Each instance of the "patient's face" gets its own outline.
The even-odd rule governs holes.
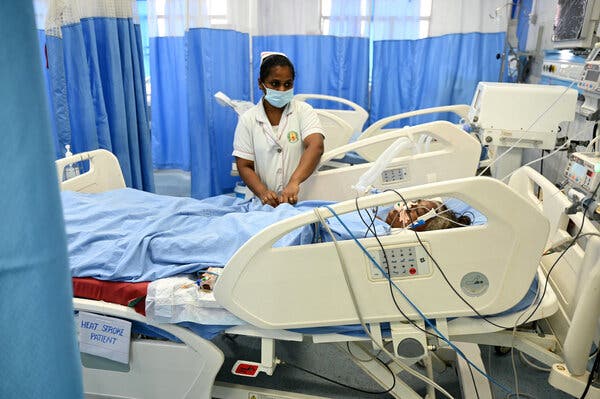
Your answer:
[[[405,228],[417,220],[418,217],[424,215],[431,210],[439,207],[440,203],[436,201],[426,200],[419,200],[415,202],[409,202],[409,208],[400,210],[392,209],[387,216],[386,221],[392,228]],[[414,229],[419,231],[426,229],[426,222],[425,224]]]

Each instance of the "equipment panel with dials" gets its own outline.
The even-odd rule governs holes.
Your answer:
[[[569,182],[575,186],[580,187],[589,192],[595,188],[600,180],[600,154],[596,153],[572,153],[569,157],[569,161],[564,173]]]
[[[578,87],[583,90],[596,93],[600,93],[600,48],[597,44],[587,58],[580,78],[578,83]]]

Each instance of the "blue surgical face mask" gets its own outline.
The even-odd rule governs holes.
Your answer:
[[[292,88],[286,91],[282,91],[274,90],[266,87],[266,92],[265,99],[273,106],[278,108],[282,108],[286,106],[292,99],[294,95],[294,89]]]

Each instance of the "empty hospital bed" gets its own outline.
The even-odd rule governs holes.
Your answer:
[[[335,307],[310,312],[300,304],[299,292],[315,282],[307,277],[308,271],[332,278],[336,285],[315,291],[326,295],[336,292],[343,297],[347,296],[334,248],[330,242],[313,246],[275,249],[268,244],[294,226],[316,221],[316,214],[303,214],[275,225],[252,238],[231,260],[219,281],[214,293],[227,309],[251,324],[231,328],[231,332],[263,337],[264,349],[259,365],[261,370],[272,373],[276,367],[273,339],[302,340],[304,334],[280,330],[289,327],[332,325],[356,322],[356,317],[347,299]],[[529,199],[521,198],[501,183],[485,178],[472,178],[401,190],[406,199],[443,195],[458,197],[475,206],[489,219],[486,225],[454,230],[430,232],[423,235],[424,241],[440,264],[450,268],[449,280],[459,283],[470,270],[483,273],[490,284],[482,295],[474,297],[472,305],[481,312],[492,313],[507,309],[521,298],[536,270],[541,249],[546,245],[549,223],[539,215]],[[234,397],[229,386],[211,385],[224,357],[212,343],[178,326],[157,325],[188,345],[141,339],[132,341],[130,361],[125,370],[118,371],[95,368],[85,368],[86,392],[133,397],[210,397]],[[392,329],[392,340],[401,340],[409,335],[424,341],[419,331],[407,330],[382,289],[385,283],[368,263],[366,256],[350,242],[342,242],[344,255],[356,269],[351,272],[351,283],[364,290],[374,288],[374,297],[360,294],[367,320],[374,326],[385,320],[396,323]],[[487,335],[500,342],[511,340],[484,321],[461,317],[448,321],[449,316],[465,316],[473,312],[456,298],[441,306],[422,297],[425,313],[436,320],[444,331],[454,340],[484,340]],[[298,314],[271,307],[263,308],[260,298],[253,294],[252,284],[258,276],[254,271],[263,272],[273,273],[272,288],[281,292],[284,304],[298,310]],[[93,192],[122,186],[118,179],[105,179],[99,166],[92,165],[88,174],[63,183],[63,188]],[[123,306],[75,298],[76,309],[147,322],[144,317]],[[448,290],[435,270],[434,265],[428,260],[427,272],[407,279],[399,278],[398,284],[407,288],[410,296],[419,297],[418,291],[410,287],[415,280],[423,292],[429,284],[439,290]],[[400,235],[383,237],[385,248],[418,248],[413,234],[406,232]],[[557,305],[551,288],[532,319],[549,316],[556,310]],[[365,207],[397,201],[392,192],[359,199],[359,206]],[[471,242],[477,250],[460,261],[452,258],[456,240]],[[304,272],[296,271],[297,281],[286,277],[274,265],[282,260],[285,265],[299,261]],[[313,335],[314,342],[340,342],[340,334],[325,335]],[[416,397],[407,386],[399,384],[393,394],[404,397]],[[519,318],[519,314],[498,316],[499,324],[510,325]],[[354,201],[332,206],[337,213],[354,210]],[[361,239],[368,251],[377,254],[378,249],[373,239]],[[324,268],[318,269],[304,260],[312,257]],[[517,336],[517,342],[532,341],[527,334]],[[381,370],[371,370],[376,379],[384,375]],[[465,286],[478,287],[475,279]],[[514,244],[526,241],[529,247]],[[562,212],[555,207],[549,214]],[[296,252],[296,257],[285,256]],[[323,209],[325,216],[331,211]],[[408,311],[411,318],[415,312]]]

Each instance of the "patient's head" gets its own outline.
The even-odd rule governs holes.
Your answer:
[[[402,204],[399,209],[394,208],[388,214],[386,221],[392,228],[405,228],[411,226],[412,223],[418,224],[411,229],[418,231],[424,231],[445,229],[457,227],[471,224],[471,219],[465,215],[458,215],[449,209],[439,201],[433,200],[422,199],[408,202],[408,209]],[[433,210],[435,210],[436,215],[426,220],[423,224],[415,223],[419,217],[424,215]]]

